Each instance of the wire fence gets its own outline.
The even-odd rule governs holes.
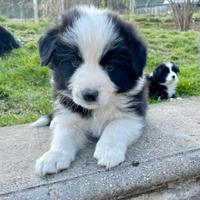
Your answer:
[[[77,5],[95,5],[93,6],[104,8],[104,7],[109,8],[118,12],[122,14],[128,14],[134,12],[134,0],[5,0],[0,0],[0,15],[3,16],[10,18],[26,19],[35,18],[35,19],[42,18],[51,18],[49,19],[55,18],[66,10],[67,10]]]

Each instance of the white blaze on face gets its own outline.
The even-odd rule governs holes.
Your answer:
[[[115,90],[115,86],[111,81],[107,74],[102,68],[99,63],[102,56],[105,52],[105,48],[109,48],[115,42],[118,40],[118,36],[111,19],[107,15],[106,11],[98,10],[92,7],[91,9],[86,8],[82,8],[80,14],[79,18],[76,19],[73,24],[73,27],[66,30],[63,35],[63,39],[66,43],[76,45],[79,49],[83,62],[78,68],[75,72],[71,78],[70,83],[70,87],[72,91],[73,100],[78,104],[82,106],[87,108],[92,109],[103,106],[108,103],[111,97]],[[98,92],[98,97],[96,102],[91,102],[89,103],[84,101],[82,95],[82,91],[86,89],[97,90]]]
[[[80,9],[80,17],[76,20],[74,22],[72,27],[66,30],[66,31],[63,36],[64,41],[68,43],[74,44],[79,47],[79,49],[85,62],[87,62],[90,64],[97,64],[102,54],[105,49],[106,45],[108,45],[116,39],[118,35],[117,34],[111,19],[108,16],[105,10],[99,10],[94,7],[84,7]]]
[[[166,79],[166,83],[164,84],[169,85],[173,84],[171,85],[173,85],[177,83],[178,82],[178,78],[177,74],[173,71],[172,72],[173,63],[169,62],[167,62],[166,65],[169,69],[170,72],[169,73]]]

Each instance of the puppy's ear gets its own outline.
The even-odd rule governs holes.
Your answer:
[[[124,40],[127,52],[131,53],[127,56],[127,57],[131,58],[132,68],[133,69],[135,78],[137,79],[137,78],[142,76],[144,67],[145,67],[147,58],[147,49],[146,45],[144,41],[137,30],[137,27],[130,23],[122,21],[121,19],[114,15],[111,15],[112,20],[115,25],[116,25],[116,29],[118,30],[119,34],[120,37],[124,38]],[[124,43],[122,43],[123,49],[124,47]]]
[[[135,43],[135,51],[133,55],[134,55],[133,58],[133,65],[135,72],[138,76],[141,76],[143,72],[143,70],[146,64],[147,56],[147,49],[145,45],[142,40],[140,42],[140,40]]]
[[[178,66],[176,65],[177,74],[178,73],[180,73],[180,70]]]
[[[55,44],[58,36],[59,30],[60,29],[56,27],[54,28],[49,30],[45,35],[40,38],[38,42],[40,58],[41,58],[41,64],[47,66],[51,60],[53,53],[55,50]]]
[[[180,71],[179,67],[175,64],[174,63],[172,68],[175,73],[180,73]]]
[[[159,77],[162,73],[163,67],[162,63],[161,65],[157,66],[155,70],[153,72],[153,78],[155,79]]]

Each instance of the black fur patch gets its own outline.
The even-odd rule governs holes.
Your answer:
[[[167,68],[165,64],[161,64],[156,67],[156,68],[153,72],[152,80],[153,78],[154,82],[161,83],[165,83],[166,81],[167,75],[168,75],[170,71],[168,67]]]
[[[146,64],[147,50],[141,38],[139,38],[137,34],[133,29],[132,25],[123,21],[118,17],[114,15],[109,15],[110,18],[115,25],[116,32],[118,32],[120,40],[115,43],[102,57],[100,61],[100,65],[106,70],[110,78],[115,84],[118,88],[118,93],[125,92],[129,90],[134,87],[138,78],[142,76],[143,70]]]
[[[149,85],[149,93],[151,97],[155,98],[160,97],[162,99],[168,99],[167,87],[163,85],[160,85],[157,81],[152,78],[154,77],[148,77]]]
[[[45,35],[40,38],[38,42],[40,58],[41,58],[41,64],[46,66],[47,65],[50,63],[52,57],[55,50],[55,43],[58,37],[59,31],[59,27],[55,27],[51,29],[45,34]]]
[[[66,90],[68,85],[68,82],[70,78],[83,61],[81,57],[80,58],[80,53],[77,47],[75,46],[67,46],[60,42],[57,42],[54,54],[52,58],[51,65],[56,90],[57,89],[61,90]]]
[[[51,29],[48,30],[45,35],[40,38],[38,42],[40,56],[42,65],[47,65],[50,63],[56,66],[58,59],[54,58],[53,62],[54,61],[56,63],[52,63],[52,59],[53,59],[55,52],[57,52],[61,53],[61,56],[66,56],[66,54],[69,55],[69,54],[73,48],[73,47],[70,46],[70,47],[65,44],[65,49],[59,48],[62,46],[63,48],[64,42],[63,43],[60,36],[61,36],[65,30],[71,27],[72,29],[74,21],[75,20],[77,20],[79,16],[79,14],[77,10],[75,9],[70,11],[65,15],[63,15],[62,22],[60,25],[56,26]],[[66,51],[69,50],[70,50],[70,52]],[[64,53],[63,51],[64,49]]]
[[[172,62],[173,63],[172,70],[173,71],[176,73],[179,73],[180,72],[179,68],[176,64]]]
[[[46,126],[50,126],[52,119],[53,121],[54,114],[53,113],[49,113],[46,117],[47,117],[49,122]]]
[[[19,42],[15,40],[14,36],[4,28],[1,25],[0,28],[0,55],[6,52],[8,52],[12,50],[13,49],[19,48],[20,47]]]
[[[148,103],[147,101],[148,97],[148,84],[146,83],[143,88],[139,93],[135,95],[130,95],[126,97],[129,99],[127,103],[128,106],[127,106],[125,111],[131,112],[135,112],[140,116],[145,116],[146,114],[147,107]]]
[[[49,66],[52,70],[53,77],[54,81],[54,89],[62,90],[66,90],[67,89],[68,81],[75,71],[83,61],[80,54],[78,47],[66,44],[66,43],[62,41],[61,36],[66,29],[70,27],[73,27],[73,21],[79,17],[79,15],[78,11],[74,9],[74,10],[70,11],[65,15],[64,15],[62,20],[62,24],[51,29],[43,36],[40,39],[38,45],[39,43],[39,49],[41,60],[43,65],[49,65]]]

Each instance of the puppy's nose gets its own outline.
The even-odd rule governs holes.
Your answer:
[[[98,91],[97,90],[89,89],[84,89],[82,92],[83,99],[87,102],[95,102],[97,99],[98,95]]]
[[[172,78],[175,79],[175,75],[172,75]]]

